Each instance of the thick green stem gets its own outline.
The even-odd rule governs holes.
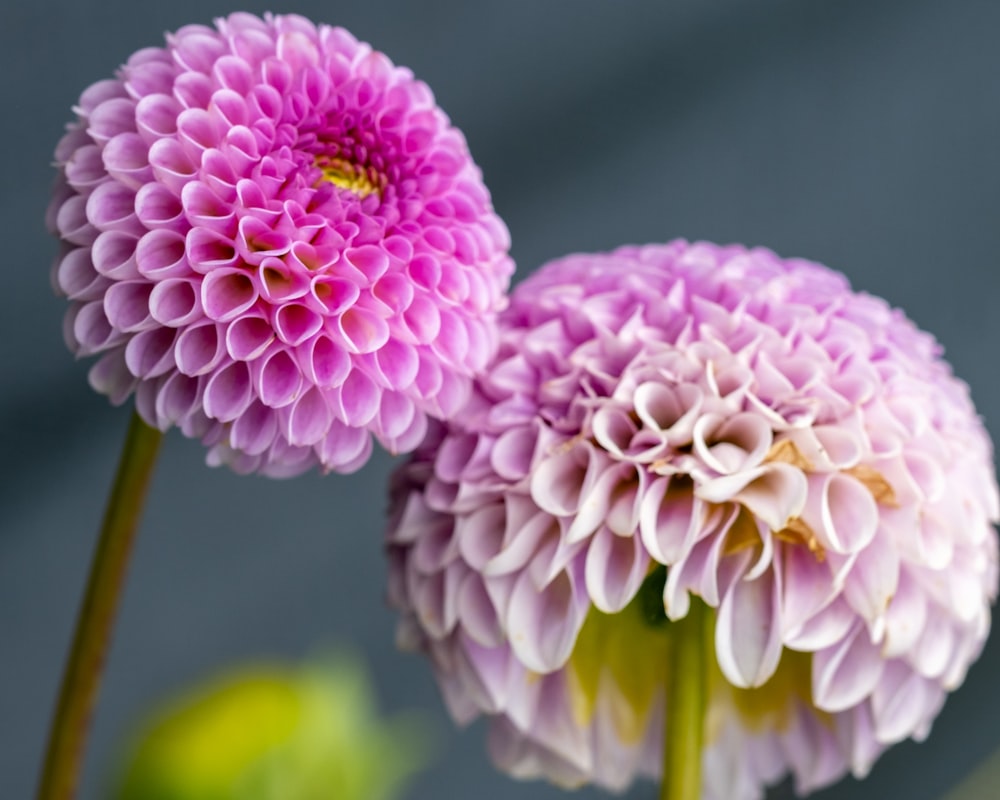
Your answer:
[[[92,563],[85,597],[77,622],[73,642],[64,674],[41,777],[38,800],[68,800],[75,795],[91,716],[97,698],[102,670],[109,643],[130,553],[162,435],[133,414],[106,510],[99,539]]]
[[[664,740],[663,780],[661,785],[660,800],[701,800],[702,754],[706,712],[707,708],[709,611],[701,601],[693,598],[690,610],[685,618],[670,625],[670,656]]]

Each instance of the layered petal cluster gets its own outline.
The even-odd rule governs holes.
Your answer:
[[[990,444],[962,383],[953,376],[934,339],[880,299],[853,292],[843,277],[815,263],[781,259],[768,250],[676,242],[554,261],[521,285],[501,319],[501,351],[461,421],[438,427],[395,477],[388,542],[391,600],[402,610],[401,641],[430,655],[451,713],[459,720],[492,716],[491,747],[497,764],[515,775],[624,788],[638,775],[659,776],[671,621],[685,617],[694,601],[709,606],[714,620],[715,673],[711,679],[704,775],[706,799],[761,798],[764,786],[791,772],[800,793],[830,783],[849,770],[860,777],[893,742],[926,736],[947,692],[958,686],[983,645],[997,588],[997,495]]]
[[[133,393],[144,421],[163,430],[175,426],[210,445],[210,463],[227,463],[237,470],[289,476],[317,464],[328,470],[351,471],[368,459],[372,435],[393,451],[409,450],[425,436],[427,415],[453,414],[468,398],[471,377],[496,351],[495,313],[503,304],[512,268],[507,230],[497,215],[461,132],[453,128],[424,83],[345,31],[297,17],[238,13],[216,21],[214,28],[191,25],[167,36],[166,47],[139,50],[112,79],[98,82],[81,94],[77,118],[55,151],[60,174],[48,221],[63,245],[54,269],[54,284],[72,301],[65,327],[68,344],[80,356],[102,354],[90,372],[92,386],[119,404]]]

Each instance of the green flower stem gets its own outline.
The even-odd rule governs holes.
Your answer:
[[[670,658],[667,691],[667,712],[665,721],[663,775],[659,800],[701,800],[702,754],[707,703],[709,628],[710,616],[706,607],[699,599],[692,598],[691,607],[686,617],[670,625]]]
[[[37,800],[68,800],[75,795],[91,717],[98,693],[101,674],[112,631],[130,553],[162,435],[133,414],[106,510],[98,544],[91,567],[85,598],[77,621],[74,638],[65,671],[42,772]]]

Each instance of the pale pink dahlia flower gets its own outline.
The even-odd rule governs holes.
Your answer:
[[[396,476],[389,539],[392,601],[402,610],[401,639],[429,653],[451,712],[461,722],[482,713],[492,717],[491,748],[498,765],[515,775],[624,788],[638,775],[659,776],[671,620],[683,618],[694,601],[712,608],[717,669],[710,680],[703,796],[720,800],[762,797],[764,786],[791,772],[801,793],[832,782],[849,770],[862,777],[885,747],[906,737],[924,738],[948,691],[958,686],[984,643],[997,586],[997,496],[989,441],[961,382],[954,378],[933,338],[877,298],[852,292],[844,278],[814,263],[780,259],[767,250],[676,242],[556,260],[520,286],[501,320],[500,353],[460,421],[437,429]]]
[[[64,245],[55,267],[55,284],[72,302],[65,325],[68,344],[78,355],[104,354],[90,372],[92,386],[119,404],[135,391],[138,411],[147,423],[164,430],[173,425],[211,445],[210,462],[276,475],[295,474],[317,463],[328,470],[351,471],[368,459],[372,434],[391,450],[411,450],[426,432],[426,416],[453,414],[467,400],[471,375],[483,367],[496,348],[495,312],[502,306],[512,267],[507,229],[496,215],[463,136],[438,107],[427,86],[343,29],[316,25],[301,17],[237,14],[216,21],[215,28],[191,25],[167,36],[166,47],[140,50],[111,78],[89,87],[79,99],[78,118],[56,149],[60,178],[49,221]]]

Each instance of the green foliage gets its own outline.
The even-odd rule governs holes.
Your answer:
[[[427,732],[423,721],[407,714],[387,721],[378,718],[368,678],[359,662],[339,655],[298,668],[276,665],[244,667],[193,691],[168,706],[140,733],[129,759],[115,800],[393,800],[410,777],[424,766],[430,756]]]

